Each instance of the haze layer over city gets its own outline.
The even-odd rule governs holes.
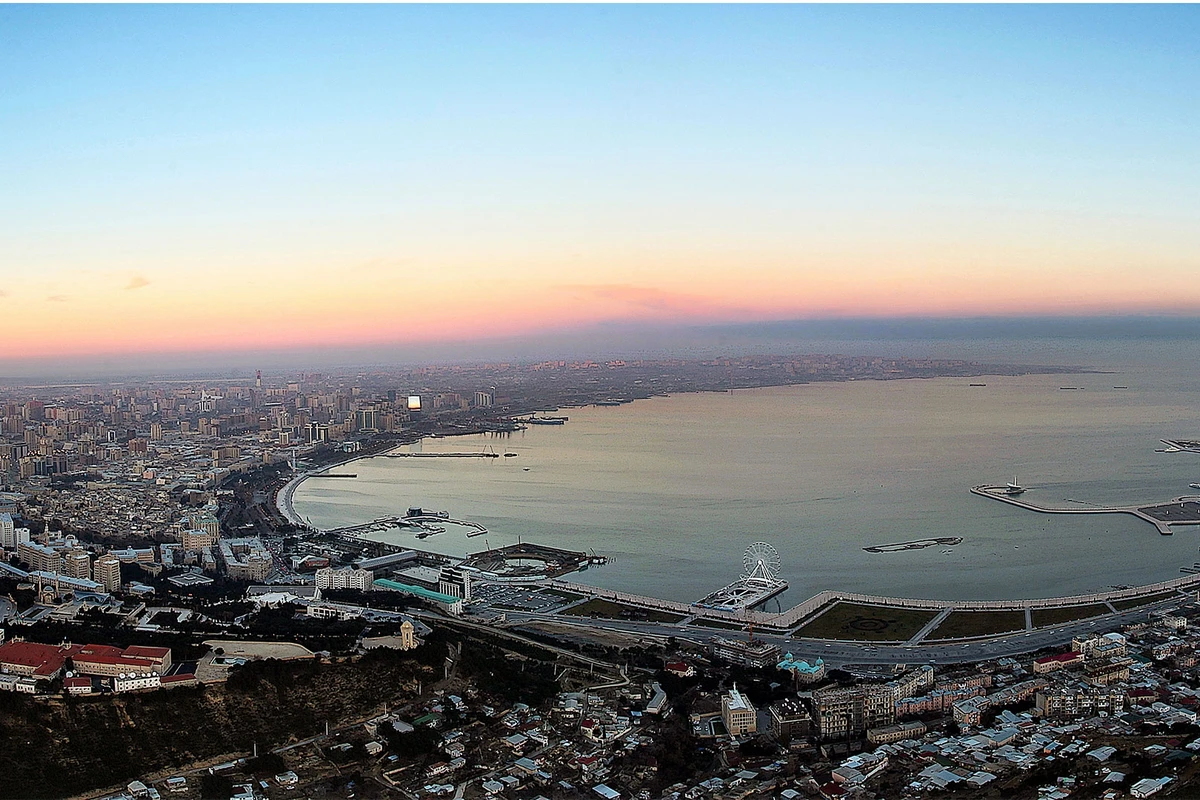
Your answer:
[[[1193,796],[1200,785],[1200,378],[1199,14],[1194,6],[694,6],[0,6],[0,648],[0,795],[7,797],[182,798],[1025,798]]]

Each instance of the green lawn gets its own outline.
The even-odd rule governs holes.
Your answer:
[[[1025,615],[1024,610],[1006,611],[954,611],[927,637],[926,641],[966,638],[1006,633],[1025,629]]]
[[[802,626],[794,634],[799,637],[859,641],[906,641],[918,632],[938,614],[937,610],[906,609],[845,602],[838,602],[826,611]]]
[[[621,604],[599,598],[594,598],[585,602],[560,612],[564,615],[587,617],[598,617],[612,619],[628,619],[667,623],[673,623],[685,619],[683,615]]]
[[[1050,626],[1077,620],[1100,616],[1111,613],[1107,605],[1103,604],[1091,604],[1093,605],[1072,606],[1052,608],[1032,609],[1032,624],[1035,628]]]
[[[1178,596],[1178,592],[1170,591],[1156,594],[1133,598],[1111,601],[1112,606],[1119,611],[1130,609],[1160,601],[1165,600]]]

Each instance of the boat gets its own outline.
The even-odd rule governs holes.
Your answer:
[[[565,425],[565,419],[560,418],[530,417],[526,420],[531,424],[538,425]]]
[[[1191,483],[1189,484],[1189,488],[1200,490],[1200,482],[1194,482],[1196,483]]]
[[[1004,494],[1009,495],[1017,495],[1023,493],[1026,489],[1017,483],[1017,478],[1014,476],[1013,480],[1007,483],[1004,489]]]
[[[507,452],[502,455],[506,458],[511,457],[515,457],[519,454],[511,452]]]
[[[969,386],[972,387],[984,387],[988,384],[982,383],[970,383]]]

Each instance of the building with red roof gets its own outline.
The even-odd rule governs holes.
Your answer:
[[[1033,672],[1036,674],[1042,674],[1055,671],[1071,666],[1082,663],[1083,659],[1082,653],[1078,652],[1068,652],[1061,654],[1053,655],[1038,659],[1033,662]]]
[[[75,671],[86,675],[111,676],[132,672],[162,674],[169,670],[171,663],[171,652],[169,648],[134,646],[124,649],[108,645],[51,645],[20,641],[15,641],[0,645],[0,672],[33,677],[37,679],[52,679],[61,674],[68,658],[72,661]]]
[[[13,641],[0,645],[0,672],[49,680],[59,676],[69,655],[67,647],[20,641]]]

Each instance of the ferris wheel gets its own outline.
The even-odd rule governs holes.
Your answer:
[[[745,570],[744,579],[749,580],[755,580],[770,583],[776,583],[779,579],[781,563],[777,550],[770,544],[763,542],[755,542],[746,549],[743,558],[743,562]]]

